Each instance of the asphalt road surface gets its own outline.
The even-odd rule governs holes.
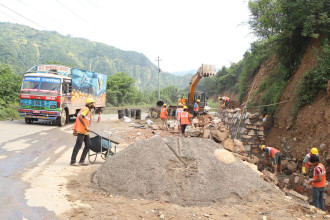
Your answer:
[[[75,140],[72,138],[71,129],[72,123],[62,128],[44,123],[32,124],[28,125],[22,120],[18,121],[4,121],[0,122],[0,180],[0,219],[56,219],[56,214],[42,207],[30,207],[25,198],[25,190],[30,186],[22,180],[23,174],[32,169],[38,164],[47,159],[47,162],[50,162],[58,157],[61,152],[73,146]],[[56,151],[59,146],[65,146],[60,153]]]

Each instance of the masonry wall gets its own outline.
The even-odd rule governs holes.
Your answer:
[[[258,113],[252,114],[246,111],[243,115],[241,109],[235,108],[237,109],[220,110],[217,115],[221,120],[223,122],[228,126],[231,138],[233,139],[235,138],[243,142],[244,147],[247,151],[251,151],[255,153],[259,153],[259,148],[265,141],[264,135],[263,120],[263,116]]]

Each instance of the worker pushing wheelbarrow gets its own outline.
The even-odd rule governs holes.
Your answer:
[[[118,142],[105,138],[93,131],[89,131],[92,133],[96,135],[96,136],[91,138],[91,144],[90,149],[88,153],[88,159],[91,164],[95,163],[98,154],[102,155],[101,156],[101,158],[105,160],[107,158],[114,155],[116,152],[116,145],[119,144]],[[112,144],[115,144],[113,147]]]

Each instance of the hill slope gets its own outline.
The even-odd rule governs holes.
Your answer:
[[[12,66],[16,73],[22,74],[35,65],[50,62],[60,63],[77,68],[85,69],[110,75],[119,72],[124,72],[133,77],[138,87],[144,89],[151,90],[158,87],[158,69],[145,55],[132,51],[124,51],[102,43],[93,42],[86,39],[67,37],[56,32],[40,31],[22,25],[7,23],[0,23],[0,63],[8,64]],[[173,85],[184,87],[189,85],[190,76],[177,76],[167,73],[161,73],[161,87]]]

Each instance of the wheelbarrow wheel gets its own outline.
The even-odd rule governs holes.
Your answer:
[[[97,153],[93,153],[93,155],[89,149],[88,154],[88,159],[91,164],[95,163],[97,157]]]
[[[110,150],[109,151],[105,151],[105,152],[101,154],[102,159],[105,160],[106,160],[106,158],[110,157],[108,156],[113,156],[114,153]]]

